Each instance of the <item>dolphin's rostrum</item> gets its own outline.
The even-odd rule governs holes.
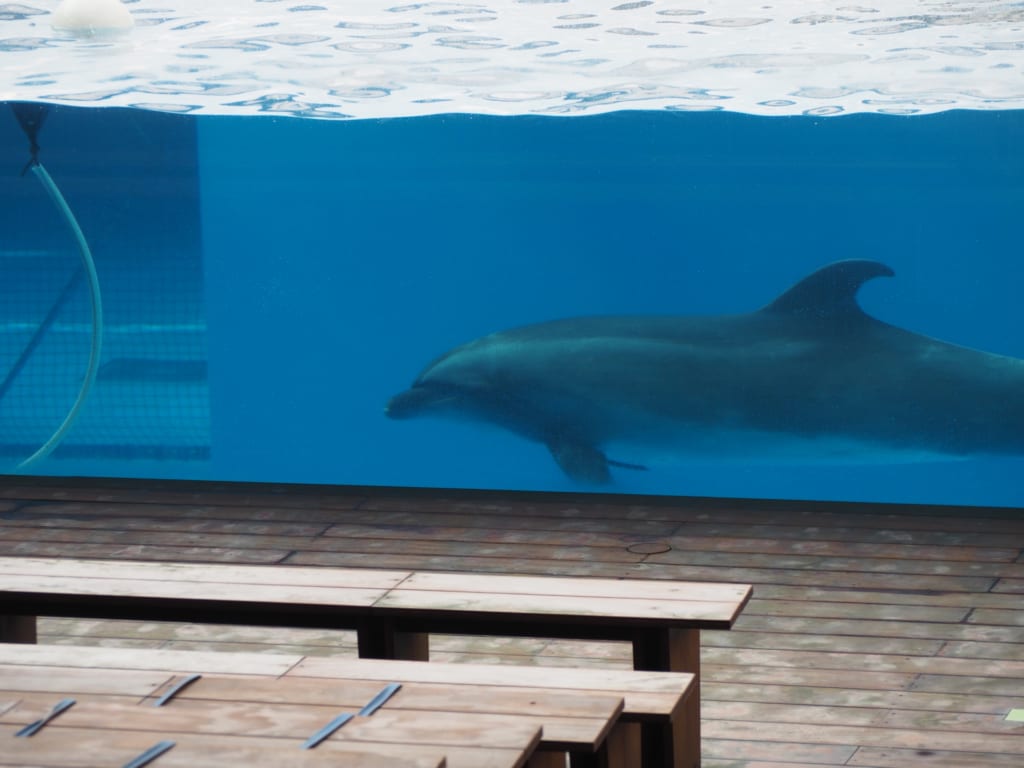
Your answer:
[[[546,445],[563,472],[580,482],[603,483],[610,479],[609,465],[639,468],[653,459],[691,457],[753,461],[906,461],[988,454],[1024,454],[1024,360],[973,350],[913,333],[870,317],[857,305],[856,294],[866,280],[894,274],[889,267],[875,261],[851,260],[831,264],[805,278],[762,309],[747,314],[716,316],[601,316],[557,320],[495,333],[455,348],[428,365],[410,389],[391,398],[386,413],[396,420],[432,414],[489,422]]]

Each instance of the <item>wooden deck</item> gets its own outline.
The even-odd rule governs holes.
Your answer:
[[[708,768],[1013,768],[1024,763],[1024,723],[1006,719],[1011,710],[1024,710],[1024,512],[1005,510],[697,501],[632,501],[607,497],[510,497],[484,493],[447,499],[323,489],[138,483],[79,484],[56,481],[40,484],[11,478],[0,483],[0,555],[62,556],[523,573],[744,582],[756,584],[754,598],[731,632],[703,632],[704,765]],[[41,622],[42,643],[355,655],[355,633],[51,619]],[[446,661],[629,667],[629,648],[622,644],[451,637],[434,641],[435,657]]]

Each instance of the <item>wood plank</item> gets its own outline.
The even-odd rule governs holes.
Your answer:
[[[573,530],[544,530],[533,527],[507,529],[495,528],[493,524],[481,527],[461,525],[442,526],[432,519],[430,525],[402,524],[390,524],[371,514],[361,513],[357,515],[345,515],[346,521],[330,526],[323,534],[320,545],[326,547],[361,546],[366,540],[395,541],[405,542],[410,540],[474,545],[479,549],[481,544],[489,546],[495,544],[545,545],[555,547],[568,547],[587,552],[598,550],[623,550],[623,533],[604,530],[585,532]],[[631,540],[639,537],[629,536]]]
[[[557,669],[503,665],[444,665],[407,661],[360,659],[348,659],[333,657],[305,657],[286,673],[286,677],[308,677],[312,678],[343,677],[387,682],[397,678],[415,682],[505,686],[534,688],[543,687],[576,691],[627,691],[682,695],[693,681],[689,673],[607,669],[596,670],[565,668]]]
[[[170,737],[177,745],[158,759],[160,768],[222,768],[227,765],[265,766],[272,768],[285,765],[300,768],[323,766],[327,755],[342,759],[352,768],[438,768],[446,765],[443,748],[371,745],[351,745],[325,744],[315,750],[305,751],[292,746],[272,744],[270,739],[168,733],[161,731],[125,731],[48,727],[30,739],[11,739],[17,725],[2,725],[0,731],[5,745],[0,754],[0,764],[22,768],[94,768],[98,765],[122,765],[158,742]],[[510,760],[489,761],[488,768],[507,768],[517,764]],[[475,763],[463,762],[464,768],[471,768]]]
[[[757,598],[781,600],[785,601],[800,600],[832,602],[878,603],[890,605],[922,605],[956,607],[979,607],[1012,608],[1020,605],[1019,601],[1010,595],[983,593],[953,593],[926,591],[901,590],[893,585],[886,589],[872,590],[850,590],[839,588],[819,588],[814,586],[758,585],[756,594]]]
[[[756,649],[806,651],[826,651],[840,647],[846,652],[893,655],[932,656],[942,654],[949,643],[940,639],[928,640],[913,638],[861,636],[852,636],[811,632],[803,633],[782,633],[739,631],[730,632],[714,631],[702,633],[702,645],[706,648]],[[957,655],[952,653],[944,655]]]
[[[998,678],[1024,678],[1024,663],[1000,660],[912,657],[844,653],[840,652],[801,652],[742,649],[711,648],[706,650],[705,659],[712,664],[728,664],[740,666],[789,667],[804,669],[831,670],[852,670],[869,669],[873,672],[891,672],[906,674],[941,671],[943,675],[956,676]]]
[[[60,505],[42,513],[38,506],[14,515],[0,515],[4,525],[12,530],[20,528],[27,533],[38,533],[53,530],[87,531],[182,532],[258,536],[301,537],[307,540],[312,540],[325,534],[332,527],[328,522],[314,523],[295,521],[228,519],[218,519],[217,509],[210,509],[203,517],[181,517],[179,508],[169,508],[163,518],[155,505],[138,505],[130,511],[122,509],[123,514],[72,514]]]
[[[242,701],[198,701],[187,697],[163,707],[129,705],[107,698],[84,698],[48,725],[46,730],[69,728],[97,730],[124,730],[171,734],[198,734],[257,737],[267,739],[290,739],[296,747],[343,711],[333,707],[308,704],[298,706]],[[543,719],[510,715],[419,711],[414,715],[385,706],[370,717],[355,717],[331,740],[351,744],[395,744],[474,747],[486,749],[520,750],[533,743],[543,724]],[[18,707],[0,715],[0,724],[24,726],[45,715],[55,703],[52,696],[24,694]],[[356,715],[358,707],[350,707],[349,714]],[[572,724],[562,724],[567,731]]]
[[[1001,735],[934,730],[922,731],[892,728],[847,726],[811,723],[783,723],[773,722],[771,726],[773,740],[804,744],[834,745],[839,744],[854,744],[862,746],[938,751],[980,752],[1022,756],[1022,741],[1019,733]],[[758,723],[744,721],[712,720],[705,723],[705,732],[708,738],[743,740],[749,738],[756,741],[762,737]]]
[[[0,572],[5,578],[17,576],[30,577],[48,574],[58,577],[86,579],[128,579],[146,582],[178,581],[184,583],[273,586],[297,586],[363,589],[382,591],[393,588],[411,575],[408,571],[398,571],[351,569],[347,570],[292,567],[273,569],[258,567],[198,564],[174,562],[140,563],[129,560],[87,560],[9,557],[0,559]]]
[[[173,546],[164,546],[82,543],[84,542],[61,543],[28,541],[20,542],[11,542],[0,540],[0,557],[18,556],[79,558],[83,557],[110,558],[120,557],[142,561],[167,562],[191,562],[269,564],[281,563],[292,554],[292,550],[259,549],[255,550],[228,548]]]
[[[343,509],[336,510],[329,507],[291,505],[284,500],[277,504],[260,504],[246,505],[243,500],[244,495],[233,505],[229,499],[218,500],[219,503],[165,504],[158,501],[118,502],[93,502],[83,501],[34,504],[20,511],[15,519],[20,520],[70,517],[82,519],[119,518],[142,518],[162,520],[209,520],[255,522],[266,521],[311,524],[327,526],[337,521],[339,516],[346,513]]]
[[[1024,535],[1024,523],[1009,517],[986,517],[973,510],[970,514],[942,516],[940,526],[935,515],[917,516],[905,514],[877,515],[870,512],[873,507],[863,506],[856,512],[841,514],[824,511],[829,505],[817,505],[813,511],[802,511],[789,507],[774,511],[745,508],[741,505],[713,514],[686,508],[684,499],[657,507],[635,506],[624,499],[622,504],[580,504],[571,509],[550,506],[542,508],[522,502],[504,504],[505,512],[488,505],[479,505],[472,502],[451,502],[431,504],[431,509],[372,509],[373,501],[357,509],[342,511],[332,514],[337,526],[329,529],[328,536],[358,537],[363,528],[392,529],[396,536],[403,527],[415,534],[417,530],[442,528],[453,533],[453,539],[465,541],[518,531],[532,542],[538,534],[546,533],[557,536],[560,531],[568,533],[573,525],[590,528],[594,539],[584,536],[583,544],[597,546],[611,543],[605,536],[625,522],[635,531],[644,530],[639,524],[656,527],[664,535],[678,535],[690,532],[693,523],[703,524],[719,519],[744,527],[767,524],[814,530],[826,541],[831,528],[840,527],[900,531],[904,540],[914,539],[918,533],[936,531],[970,534],[959,539],[959,543],[1005,546],[1005,536]],[[209,509],[209,517],[217,517],[220,510]]]
[[[18,666],[87,668],[92,666],[107,669],[127,669],[193,673],[232,674],[283,675],[301,662],[304,657],[290,654],[258,653],[237,653],[227,654],[215,652],[179,651],[159,649],[149,650],[143,654],[126,653],[118,648],[91,648],[88,654],[82,654],[77,648],[52,645],[20,645],[0,643],[0,664],[10,667]]]
[[[946,531],[935,525],[909,532],[898,527],[854,527],[831,525],[824,529],[819,525],[808,527],[791,524],[773,524],[760,521],[748,523],[735,523],[728,519],[703,523],[689,523],[684,531],[688,537],[738,538],[755,538],[775,541],[813,538],[820,547],[828,541],[844,547],[856,547],[860,544],[875,544],[883,547],[891,545],[904,545],[917,548],[920,556],[935,556],[931,547],[941,547],[945,550],[962,550],[962,559],[993,560],[1015,559],[1019,553],[1019,547],[1008,547],[1005,534],[999,533],[966,533]]]
[[[765,538],[761,537],[706,535],[699,539],[700,547],[693,548],[695,532],[688,526],[685,539],[678,539],[680,544],[687,543],[688,547],[674,547],[670,551],[652,555],[651,561],[668,563],[685,562],[690,552],[754,555],[769,555],[784,561],[803,563],[814,557],[827,564],[831,557],[852,565],[864,558],[872,562],[888,560],[900,561],[889,565],[895,567],[911,566],[915,561],[981,563],[1013,563],[1020,550],[1006,546],[1006,536],[986,536],[985,541],[996,546],[983,547],[962,545],[963,536],[956,536],[956,544],[885,543],[878,541],[850,541],[844,538],[833,541],[817,541],[812,545],[802,538]],[[670,544],[678,540],[670,536],[666,541]]]
[[[860,748],[847,765],[865,768],[1019,768],[1021,761],[1021,754],[992,754],[984,752],[948,751],[928,749]]]
[[[993,588],[993,591],[1003,593],[1014,595],[1019,595],[1024,594],[1024,578],[1001,578]],[[1022,564],[1022,560],[1018,559],[1018,564]]]
[[[976,676],[966,676],[930,673],[926,673],[918,676],[912,685],[912,690],[931,692],[986,696],[1013,696],[1019,704],[1022,690],[1020,677],[1000,676],[996,677]]]
[[[509,618],[516,621],[546,623],[549,628],[555,623],[565,623],[562,617],[572,617],[572,623],[581,626],[588,624],[611,627],[637,624],[643,622],[688,627],[710,627],[727,628],[737,613],[737,604],[733,602],[667,602],[662,600],[597,597],[591,598],[545,595],[429,591],[424,589],[406,590],[399,588],[376,600],[375,609],[399,610],[414,616],[433,619],[449,616],[466,621],[486,621],[492,618]],[[538,631],[529,633],[543,636],[545,630],[538,627]]]
[[[1014,578],[1022,575],[1021,564],[1002,560],[978,562],[967,559],[944,559],[941,554],[929,559],[902,559],[894,556],[873,557],[869,554],[856,557],[847,556],[845,550],[837,543],[835,556],[718,551],[713,542],[699,550],[678,547],[669,552],[654,553],[644,559],[645,563],[681,565],[696,567],[703,566],[773,569],[812,569],[818,571],[837,571],[853,573],[882,573],[907,575],[983,576],[993,578]],[[676,540],[669,536],[661,542],[665,550],[673,547]],[[612,560],[600,551],[603,560]],[[759,549],[772,549],[767,543]]]
[[[1024,736],[1024,724],[1007,721],[1002,713],[989,715],[946,712],[919,712],[903,710],[894,710],[886,713],[881,723],[885,727],[903,730],[957,732],[974,734],[1015,735],[1019,738]],[[1020,746],[1021,754],[1024,757],[1024,746]]]
[[[972,642],[949,642],[945,643],[939,655],[960,658],[987,659],[1013,661],[1024,661],[1024,637],[1019,642],[1007,643]]]
[[[176,678],[174,674],[166,671],[82,668],[55,666],[43,666],[31,667],[23,665],[0,664],[0,689],[10,692],[56,693],[64,695],[95,694],[129,696],[139,700],[151,695],[165,686]]]
[[[826,706],[819,703],[783,704],[772,702],[746,702],[705,700],[703,713],[706,720],[758,722],[764,724],[786,723],[793,724],[810,724],[886,728],[897,730],[960,732],[976,734],[1013,735],[1024,735],[1024,724],[1007,722],[1003,714],[976,714],[898,709],[887,710],[881,707],[844,705],[840,706]]]
[[[491,575],[475,575],[470,579],[463,573],[418,572],[411,575],[395,589],[400,592],[411,591],[497,594],[539,596],[553,596],[644,599],[685,603],[698,602],[719,603],[733,601],[744,603],[750,598],[752,591],[749,585],[734,584],[646,580],[577,579],[565,580],[542,577]]]
[[[586,697],[574,692],[563,693],[549,688],[468,684],[427,683],[395,679],[404,686],[387,701],[388,709],[481,713],[504,715],[518,714],[556,719],[607,720],[621,711],[621,699],[595,692]],[[242,701],[276,704],[300,704],[359,709],[378,693],[384,684],[380,680],[344,678],[345,686],[326,686],[322,679],[291,675],[281,678],[231,678],[206,675],[177,696],[175,700]],[[19,690],[26,683],[17,682]]]
[[[492,540],[485,545],[477,542],[462,542],[450,539],[438,540],[427,540],[408,538],[403,543],[403,551],[420,556],[457,556],[468,555],[507,560],[526,559],[557,560],[561,561],[594,560],[610,563],[637,564],[644,560],[644,555],[632,552],[623,546],[586,549],[548,542],[542,543],[507,543]],[[310,552],[322,551],[334,553],[345,551],[368,554],[379,552],[390,553],[394,548],[394,540],[390,538],[367,537],[359,539],[344,540],[339,538],[314,540],[303,546],[295,548]]]
[[[826,618],[882,620],[896,622],[934,622],[957,623],[964,621],[971,612],[969,608],[952,607],[889,605],[873,603],[862,603],[813,601],[789,601],[758,599],[744,612],[751,616],[767,615],[772,616]]]
[[[49,593],[32,600],[40,612],[57,609],[55,603],[65,596],[91,596],[108,604],[107,597],[139,597],[208,602],[333,606],[339,616],[354,608],[369,607],[455,614],[465,612],[533,616],[570,616],[599,618],[624,625],[628,619],[677,623],[682,626],[729,626],[749,596],[750,588],[701,584],[692,587],[675,583],[637,584],[652,595],[651,599],[632,597],[623,583],[594,580],[579,588],[596,596],[581,597],[571,594],[577,584],[555,579],[520,579],[516,577],[480,577],[472,579],[425,573],[420,579],[398,572],[335,571],[315,585],[307,583],[317,575],[304,568],[294,575],[281,573],[283,584],[277,582],[277,569],[158,564],[148,565],[123,562],[56,561],[11,559],[0,563],[5,599],[12,600],[19,594]],[[356,584],[385,584],[384,588],[351,586],[349,579]],[[570,594],[545,594],[552,589]],[[238,588],[243,585],[254,588],[247,592]],[[500,589],[517,591],[505,595]],[[388,586],[400,584],[389,592]],[[300,581],[295,587],[287,582]]]
[[[773,733],[773,738],[760,740],[719,738],[705,736],[702,745],[702,753],[705,759],[727,757],[733,760],[746,760],[774,762],[789,762],[844,766],[857,750],[857,746],[852,744],[811,744],[775,739]],[[745,732],[749,733],[755,726],[749,723],[744,725]]]
[[[103,544],[123,546],[141,545],[154,546],[172,546],[217,548],[289,550],[315,547],[316,537],[256,534],[192,532],[185,531],[163,532],[104,529],[79,530],[72,528],[34,530],[21,527],[0,526],[0,540],[10,543],[21,540],[42,543],[73,544],[78,543]]]
[[[702,665],[702,681],[712,682],[769,685],[787,685],[829,688],[900,691],[925,689],[917,687],[924,676],[914,672],[880,672],[872,670],[865,664],[863,668],[842,670],[832,669],[821,670],[797,666],[767,667],[734,663],[715,663],[704,661]],[[960,678],[968,681],[973,678]]]
[[[880,708],[860,706],[827,706],[816,703],[812,704],[794,704],[767,702],[717,701],[705,699],[702,704],[702,715],[705,720],[736,721],[758,722],[764,727],[771,723],[806,723],[812,721],[822,724],[864,726],[880,726],[885,719],[888,712]]]
[[[964,507],[805,502],[725,499],[664,498],[652,501],[633,497],[602,498],[578,495],[564,500],[549,494],[543,501],[536,496],[512,494],[486,498],[479,495],[469,498],[465,495],[448,497],[443,493],[390,494],[382,489],[369,495],[357,509],[378,512],[401,510],[434,516],[443,513],[462,514],[476,519],[488,517],[498,521],[519,517],[589,518],[611,520],[655,519],[691,523],[724,520],[745,524],[769,522],[773,524],[828,529],[841,526],[905,530],[934,529],[936,520],[953,530],[976,531],[1021,531],[1023,527],[1019,519],[1013,519],[1013,510]]]
[[[82,640],[86,638],[105,641],[124,640],[151,641],[154,647],[172,648],[177,642],[194,643],[230,643],[234,645],[252,644],[258,646],[266,644],[268,629],[264,626],[193,624],[178,622],[41,617],[39,621],[40,642],[51,644],[59,642],[92,645],[97,643]],[[292,628],[288,627],[275,627],[273,641],[274,648],[305,648],[309,652],[331,653],[348,652],[354,656],[356,645],[356,634],[354,630]],[[296,651],[280,650],[277,652],[292,653]]]
[[[971,713],[1004,716],[1020,698],[1014,695],[990,695],[897,690],[848,688],[778,683],[773,684],[751,683],[722,683],[705,681],[702,687],[702,699],[706,702],[758,702],[770,704],[802,704],[821,707],[841,707],[864,708],[886,712],[897,710],[910,712]]]
[[[377,526],[407,526],[414,530],[418,526],[422,526],[425,515],[429,515],[432,525],[444,528],[486,528],[496,531],[546,531],[552,533],[574,533],[584,537],[589,534],[606,535],[613,533],[629,536],[632,541],[674,535],[679,529],[679,524],[675,522],[624,515],[617,517],[594,517],[587,514],[579,514],[567,517],[555,515],[538,516],[514,511],[497,523],[494,517],[498,512],[491,510],[465,508],[461,511],[451,510],[434,512],[419,510],[397,511],[393,510],[383,511],[362,510],[335,515],[334,521]]]
[[[232,483],[212,488],[206,483],[202,489],[181,487],[192,483],[174,483],[174,488],[155,480],[146,480],[144,484],[106,480],[94,485],[88,481],[69,484],[56,478],[34,477],[28,482],[20,482],[14,477],[0,489],[0,495],[7,499],[35,501],[74,505],[136,506],[153,504],[175,507],[241,507],[248,508],[271,507],[314,511],[320,509],[340,510],[359,507],[366,502],[366,493],[350,492],[337,488],[304,488],[300,486],[277,486],[272,489],[248,487]],[[55,482],[61,486],[47,487],[47,483]]]
[[[1007,643],[1024,642],[1024,630],[1014,627],[943,622],[903,622],[899,621],[867,619],[862,616],[840,619],[825,618],[818,616],[806,617],[807,611],[797,609],[806,616],[794,617],[764,613],[758,616],[756,603],[749,609],[756,612],[741,615],[734,626],[731,634],[740,637],[750,634],[755,636],[764,632],[799,634],[819,632],[824,635],[871,637],[878,638],[905,638]],[[899,611],[899,604],[891,606],[893,611]],[[708,637],[716,637],[715,633],[709,632]]]
[[[979,608],[972,612],[967,621],[973,624],[984,624],[1002,626],[1024,627],[1024,610],[1003,610],[984,608]]]
[[[460,665],[362,659],[358,660],[320,657],[306,657],[287,673],[286,677],[336,678],[341,677],[376,681],[382,683],[398,680],[422,683],[438,683],[557,689],[576,695],[585,691],[624,698],[624,713],[634,719],[646,719],[665,722],[677,716],[694,677],[686,673],[660,672],[635,672],[631,670],[547,668],[487,665]]]
[[[595,559],[567,560],[553,561],[549,559],[497,558],[455,555],[430,555],[406,553],[382,552],[366,553],[357,549],[351,552],[316,552],[304,551],[289,553],[285,561],[289,565],[359,568],[407,568],[411,570],[436,570],[502,574],[510,572],[543,576],[616,577],[623,576],[636,568],[636,563],[610,563]],[[714,581],[716,576],[705,572],[702,577],[693,577],[693,580]],[[725,577],[722,581],[739,581],[739,579]],[[690,576],[681,576],[680,580],[690,580]]]
[[[111,617],[136,617],[148,614],[159,616],[161,611],[142,608],[155,608],[158,600],[179,605],[186,614],[192,613],[187,604],[217,604],[227,610],[229,606],[267,606],[268,612],[292,606],[330,606],[338,618],[367,610],[386,595],[386,590],[336,587],[284,586],[266,584],[238,586],[230,583],[174,580],[133,580],[126,577],[114,578],[5,574],[0,589],[0,604],[33,606],[34,610],[46,616],[47,610],[74,611],[73,605],[89,606]],[[238,621],[238,617],[225,614],[224,621]],[[168,606],[167,617],[174,616]]]

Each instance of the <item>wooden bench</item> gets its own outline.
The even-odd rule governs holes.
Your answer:
[[[622,697],[623,707],[617,727],[605,741],[607,755],[603,756],[587,743],[576,740],[556,722],[545,722],[542,742],[552,749],[564,749],[572,754],[572,768],[583,768],[594,765],[634,767],[649,764],[641,755],[640,728],[645,725],[670,733],[684,721],[687,705],[694,699],[695,677],[690,673],[630,671],[606,669],[537,667],[471,664],[428,664],[417,662],[307,656],[288,673],[295,678],[333,679],[338,676],[378,681],[399,678],[427,685],[496,686],[502,689],[517,689],[523,692],[538,689],[562,691],[574,697]],[[588,754],[597,755],[595,760],[585,759]]]
[[[433,747],[444,740],[450,767],[480,768],[509,761],[509,738],[521,739],[525,728],[543,729],[529,768],[564,766],[567,750],[574,766],[630,768],[639,764],[638,723],[652,721],[668,722],[680,716],[693,679],[689,674],[451,664],[267,654],[146,650],[0,644],[0,726],[30,723],[63,697],[76,698],[75,717],[61,715],[58,722],[65,728],[109,731],[127,728],[153,733],[227,737],[225,743],[211,742],[219,755],[231,744],[244,751],[248,746],[236,740],[241,730],[248,736],[280,739],[308,734],[339,711],[356,712],[387,683],[400,682],[402,687],[372,719],[377,728],[349,729],[332,748],[346,749],[383,745],[385,754],[406,758],[417,754],[406,747]],[[158,721],[151,704],[189,674],[199,672],[203,677],[176,694]],[[21,759],[32,757],[22,743]]]
[[[644,764],[694,768],[700,764],[699,680],[701,629],[729,629],[751,596],[750,585],[640,580],[623,580],[272,566],[249,566],[4,557],[0,561],[0,641],[34,642],[37,615],[304,627],[357,629],[360,657],[428,660],[430,633],[541,637],[631,641],[635,669],[694,673],[694,690],[683,717],[671,727],[647,727],[644,734]]]

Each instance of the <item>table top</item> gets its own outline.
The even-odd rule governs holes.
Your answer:
[[[175,746],[151,763],[154,768],[222,768],[233,765],[306,768],[322,768],[343,762],[346,768],[444,768],[447,764],[442,749],[423,746],[403,749],[375,745],[372,749],[332,745],[325,749],[305,750],[274,745],[270,739],[232,735],[213,735],[193,733],[168,733],[162,730],[142,730],[133,722],[132,727],[99,729],[92,727],[48,726],[31,738],[14,738],[19,726],[0,723],[0,766],[44,768],[94,768],[98,765],[122,766],[164,740],[172,740]]]
[[[504,685],[391,679],[402,687],[371,716],[357,713],[385,686],[376,676],[382,671],[455,666],[408,662],[371,662],[372,670],[356,674],[364,660],[348,659],[330,675],[324,669],[319,676],[278,676],[272,663],[267,674],[203,674],[159,708],[153,703],[185,677],[183,672],[122,668],[132,657],[175,660],[159,652],[116,649],[67,648],[68,657],[42,647],[7,645],[0,666],[0,739],[15,747],[0,749],[0,765],[80,766],[83,749],[111,764],[121,764],[161,740],[174,740],[177,746],[159,759],[158,768],[180,760],[196,766],[219,755],[219,765],[239,762],[238,755],[254,755],[250,765],[306,765],[315,753],[344,753],[352,766],[375,766],[382,757],[396,766],[448,766],[452,768],[513,768],[524,765],[545,734],[546,749],[598,747],[622,712],[623,699],[598,693]],[[30,738],[5,738],[17,729],[44,716],[61,699],[71,697],[77,702]],[[298,749],[302,742],[342,712],[354,717],[312,751]],[[177,661],[187,662],[189,652],[178,652]]]
[[[298,615],[328,608],[335,619],[387,613],[399,617],[440,621],[506,620],[511,624],[569,622],[580,625],[636,627],[646,625],[728,630],[751,597],[752,587],[742,584],[626,579],[575,578],[285,566],[262,566],[10,557],[0,559],[0,605],[45,595],[38,611],[43,612],[50,602],[67,598],[66,610],[107,603],[138,601],[133,608],[146,612],[149,600],[154,611],[209,604],[210,610],[244,607]]]

